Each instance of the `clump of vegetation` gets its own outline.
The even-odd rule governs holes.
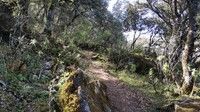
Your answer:
[[[0,76],[1,80],[5,83],[5,87],[0,93],[2,98],[6,98],[6,99],[2,102],[5,104],[3,108],[2,106],[2,111],[12,111],[16,110],[19,111],[29,111],[29,108],[35,108],[36,111],[48,111],[48,92],[45,88],[49,87],[48,86],[47,82],[49,81],[49,78],[43,79],[39,79],[37,75],[39,74],[39,70],[42,68],[41,63],[38,62],[41,60],[40,57],[32,53],[27,51],[20,55],[22,57],[18,57],[17,58],[18,54],[11,55],[13,52],[10,47],[8,47],[6,52],[0,51],[1,52],[3,52],[0,57],[1,57],[1,71]],[[11,105],[10,107],[5,106],[7,105]],[[36,79],[34,79],[34,76],[36,76]],[[12,98],[7,98],[5,97],[10,97]],[[9,102],[13,102],[12,103],[9,104]]]
[[[110,62],[115,64],[117,69],[120,70],[126,69],[130,71],[131,72],[135,72],[139,74],[143,74],[143,75],[147,74],[150,69],[152,68],[156,68],[156,64],[150,59],[143,57],[145,56],[135,54],[130,52],[129,51],[125,49],[120,49],[120,48],[118,49],[114,49],[109,51],[109,54],[108,59]]]
[[[76,92],[74,87],[73,82],[72,83],[69,79],[68,81],[63,82],[62,86],[61,84],[59,88],[58,98],[61,109],[64,112],[76,112],[78,111],[80,107],[80,103],[77,91]]]

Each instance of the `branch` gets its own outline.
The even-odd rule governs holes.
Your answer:
[[[171,28],[172,28],[172,25],[169,19],[167,19],[167,17],[163,14],[161,12],[159,9],[159,8],[152,4],[150,0],[147,0],[148,5],[149,7],[148,8],[153,11],[153,12],[157,14],[157,16],[161,19]]]

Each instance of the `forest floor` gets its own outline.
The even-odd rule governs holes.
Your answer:
[[[85,71],[93,77],[98,79],[102,81],[107,87],[107,93],[109,100],[110,100],[113,112],[145,112],[149,110],[147,110],[151,105],[152,103],[149,97],[144,94],[143,93],[142,91],[134,90],[134,88],[130,88],[130,86],[126,84],[121,81],[116,77],[115,77],[108,72],[105,61],[93,60],[92,57],[94,53],[95,52],[85,51],[84,52],[85,58],[89,64]]]

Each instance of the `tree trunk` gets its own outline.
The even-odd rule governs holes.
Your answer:
[[[185,44],[184,49],[182,55],[182,62],[183,78],[182,91],[183,94],[187,94],[188,95],[192,92],[193,88],[194,80],[190,70],[189,65],[191,61],[192,54],[194,49],[195,36],[196,30],[196,21],[195,19],[197,7],[195,2],[193,1],[195,0],[187,0],[187,4],[189,13],[189,29]]]
[[[51,4],[47,12],[46,21],[46,23],[44,29],[44,33],[49,34],[47,35],[51,36],[53,28],[54,17],[55,13],[55,9],[58,2],[57,0],[51,0]]]
[[[28,27],[27,29],[28,21],[28,12],[29,4],[29,0],[19,0],[20,9],[20,13],[21,19],[19,22],[21,22],[20,31],[22,32],[22,36],[23,35],[28,32]]]
[[[141,33],[140,31],[137,37],[136,38],[137,31],[134,31],[133,40],[132,44],[131,45],[131,49],[134,50],[136,41],[140,38],[141,34]]]
[[[178,12],[177,0],[173,0],[171,4],[173,6],[171,6],[173,14],[172,17],[173,20],[172,33],[169,41],[168,48],[169,51],[168,60],[170,71],[172,76],[170,78],[176,81],[175,77],[178,77],[176,73],[177,73],[176,69],[178,64],[180,61],[179,59],[181,54],[182,48],[182,41],[180,37],[181,37],[180,33],[181,29],[181,21],[182,19],[179,13]]]

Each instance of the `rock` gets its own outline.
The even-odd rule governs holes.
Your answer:
[[[200,99],[182,99],[184,100],[179,100],[173,103],[166,106],[163,106],[163,107],[159,109],[159,111],[164,112],[200,112]]]
[[[187,100],[178,101],[175,105],[175,111],[178,112],[199,112],[200,110],[200,99],[185,99]]]
[[[169,104],[157,109],[159,112],[174,112],[175,109],[174,104],[174,103],[170,104]]]
[[[46,70],[50,70],[52,68],[53,64],[53,62],[49,61],[50,62],[45,62],[44,65],[44,69]]]
[[[1,80],[0,81],[0,89],[1,89],[5,90],[7,86],[5,82]]]
[[[50,86],[55,88],[55,87],[59,88],[57,90],[55,89],[54,88],[54,93],[49,97],[51,97],[55,98],[54,103],[56,102],[59,107],[59,109],[52,109],[55,110],[59,110],[63,112],[111,112],[111,108],[106,92],[106,87],[104,84],[97,80],[93,80],[93,82],[86,74],[85,75],[81,69],[77,69],[76,71],[68,72],[63,73],[59,78],[59,80],[55,80],[52,82],[53,86],[52,85]],[[56,90],[56,94],[55,91],[55,90]]]

